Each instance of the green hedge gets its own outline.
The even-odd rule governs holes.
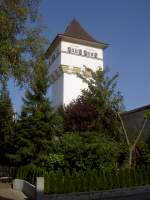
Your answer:
[[[150,168],[137,168],[118,170],[109,170],[103,169],[99,170],[93,169],[95,170],[77,171],[73,170],[71,174],[69,171],[64,172],[60,171],[53,172],[55,171],[47,172],[45,171],[40,168],[35,167],[30,165],[31,166],[26,166],[19,169],[17,173],[17,178],[25,179],[33,184],[35,184],[35,180],[37,176],[44,176],[45,178],[45,192],[48,193],[64,193],[77,192],[94,191],[110,189],[116,188],[129,187],[135,186],[146,185],[150,184]]]
[[[30,165],[28,165],[21,167],[17,170],[16,177],[17,178],[25,180],[35,185],[36,183],[36,177],[39,177],[44,176],[45,178],[46,172],[46,171],[38,167],[37,167],[34,165],[28,164]]]

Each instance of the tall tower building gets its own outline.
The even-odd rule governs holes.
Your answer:
[[[95,71],[102,67],[103,70],[103,51],[108,45],[102,42],[96,40],[86,32],[78,22],[74,18],[71,22],[63,34],[58,34],[52,42],[46,53],[49,63],[49,67],[52,83],[51,89],[52,93],[52,100],[53,104],[56,108],[60,106],[69,104],[72,100],[76,98],[81,94],[81,90],[88,87],[85,82],[77,76],[78,72],[88,78],[90,76],[89,71],[86,69],[89,68]]]

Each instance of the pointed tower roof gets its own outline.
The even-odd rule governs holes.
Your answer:
[[[64,33],[62,34],[58,34],[52,42],[49,47],[46,53],[46,57],[50,56],[54,49],[56,48],[60,41],[65,41],[74,43],[81,44],[88,46],[104,49],[106,49],[108,46],[108,44],[95,40],[89,33],[87,33],[77,20],[73,19],[67,27]]]
[[[71,37],[85,40],[93,42],[99,42],[95,40],[92,36],[88,34],[85,30],[76,19],[73,19],[67,27],[63,35]]]

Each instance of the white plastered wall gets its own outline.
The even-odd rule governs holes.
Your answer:
[[[74,74],[70,74],[64,73],[64,96],[63,101],[64,105],[65,105],[69,104],[72,100],[77,98],[81,93],[82,90],[86,88],[87,88],[87,84],[83,82],[83,80],[78,77]]]
[[[81,67],[79,68],[84,69],[84,65],[85,66],[92,69],[94,71],[98,69],[99,67],[103,68],[103,50],[98,48],[90,47],[83,45],[76,44],[68,42],[62,41],[61,44],[61,64],[63,65],[67,65],[73,67]],[[68,53],[68,47],[74,48],[77,49],[82,49],[83,52],[85,50],[89,52],[97,53],[98,56],[97,57],[98,59],[88,57],[84,56],[77,55],[71,54]]]
[[[103,70],[103,50],[98,48],[90,47],[83,45],[76,44],[63,41],[61,43],[61,65],[67,65],[71,67],[79,67],[82,69],[80,70],[85,70],[85,67],[91,68],[94,71],[98,70],[101,67]],[[87,84],[83,82],[83,80],[76,75],[74,74],[70,74],[64,73],[64,96],[63,101],[64,105],[65,105],[69,104],[72,100],[77,98],[81,93],[82,90],[87,88]],[[82,49],[83,52],[85,50],[89,52],[97,53],[97,59],[83,56],[71,54],[68,53],[68,47],[74,48],[77,49]]]
[[[59,52],[58,56],[57,57],[51,65],[50,68],[50,74],[52,74],[56,69],[62,65],[66,65],[72,68],[73,67],[78,67],[82,69],[80,70],[85,70],[85,67],[91,68],[94,71],[98,70],[101,67],[103,70],[103,50],[101,49],[86,46],[63,41],[61,41],[61,42],[58,46],[54,51],[50,58],[51,59],[54,54]],[[78,77],[74,74],[72,74],[64,73],[53,83],[51,87],[52,101],[53,105],[57,108],[61,105],[65,105],[69,104],[72,100],[77,98],[81,93],[83,89],[87,88],[87,84],[83,82],[83,80]],[[77,55],[72,54],[68,53],[68,47],[79,49],[85,50],[89,52],[97,53],[97,59],[89,57]]]
[[[52,99],[52,103],[55,108],[57,108],[62,105],[64,104],[64,99],[63,101],[64,93],[64,76],[63,74],[58,78],[60,79],[58,79],[53,83],[51,87]]]

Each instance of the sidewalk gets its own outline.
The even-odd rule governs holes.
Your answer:
[[[15,190],[12,189],[10,184],[6,183],[0,183],[0,200],[28,200],[28,199],[22,192]]]

